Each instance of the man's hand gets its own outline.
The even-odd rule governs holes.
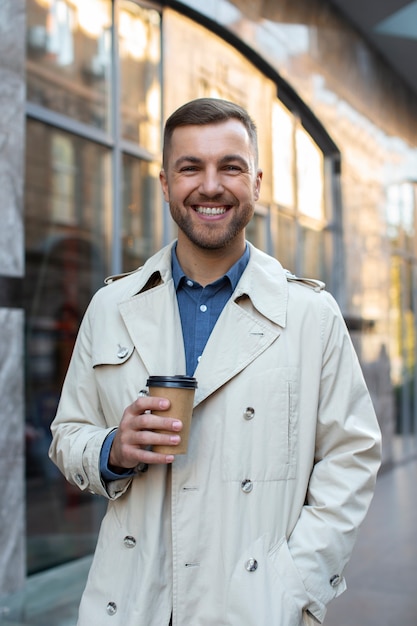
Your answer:
[[[180,441],[179,433],[182,428],[182,422],[177,419],[153,415],[152,410],[167,410],[170,405],[169,400],[159,397],[141,396],[126,408],[111,447],[109,459],[109,467],[114,471],[136,467],[139,463],[154,464],[170,464],[174,459],[174,455],[168,455],[156,453],[146,448],[153,445],[169,445],[176,446]],[[158,432],[153,432],[158,430],[172,431],[172,434],[165,434]]]

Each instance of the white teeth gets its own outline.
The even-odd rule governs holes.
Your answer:
[[[226,209],[222,207],[209,207],[199,206],[195,209],[197,213],[207,215],[220,215],[225,213]]]

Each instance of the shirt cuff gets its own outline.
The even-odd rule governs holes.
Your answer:
[[[116,434],[117,430],[114,430],[107,436],[102,446],[100,454],[100,472],[102,480],[106,483],[123,478],[130,477],[135,473],[133,469],[127,469],[122,473],[116,473],[110,470],[108,465],[109,459],[110,451],[114,438]]]

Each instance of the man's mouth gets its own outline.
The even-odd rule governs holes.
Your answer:
[[[197,213],[204,215],[221,215],[225,213],[226,213],[227,209],[224,207],[213,207],[199,206],[195,206],[194,209]]]

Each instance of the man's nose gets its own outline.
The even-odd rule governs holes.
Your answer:
[[[201,173],[201,178],[199,188],[200,193],[206,196],[210,196],[211,197],[223,192],[224,189],[219,172],[214,168],[208,168]]]

